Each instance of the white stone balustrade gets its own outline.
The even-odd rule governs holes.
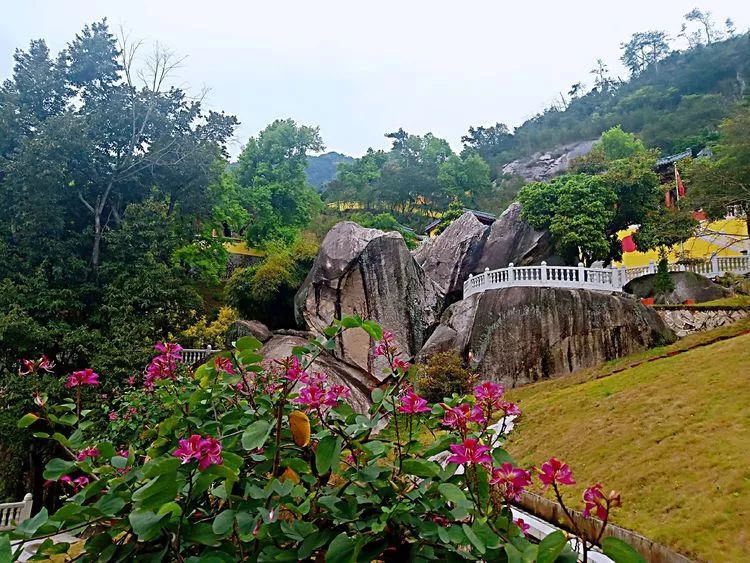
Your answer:
[[[213,349],[210,345],[203,349],[182,349],[181,353],[182,355],[182,362],[191,365],[195,364],[205,359],[213,353],[222,352],[218,349]]]
[[[652,261],[648,266],[629,268],[587,268],[580,264],[576,267],[564,266],[550,266],[543,262],[539,265],[518,267],[511,263],[508,267],[494,270],[485,269],[482,273],[470,275],[464,284],[464,297],[491,289],[497,289],[511,287],[554,287],[584,289],[602,291],[622,291],[623,286],[633,279],[657,272],[657,265]],[[750,272],[750,256],[724,257],[713,256],[709,261],[691,264],[669,264],[669,272],[690,271],[711,278],[717,277],[729,272],[737,274],[745,274]]]
[[[31,517],[31,514],[33,498],[31,494],[27,493],[22,501],[17,502],[5,503],[0,504],[0,531],[5,531],[14,529],[17,525]]]

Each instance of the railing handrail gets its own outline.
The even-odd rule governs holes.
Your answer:
[[[577,266],[552,266],[543,261],[540,265],[526,266],[515,266],[512,262],[508,267],[491,270],[487,268],[479,274],[471,274],[464,284],[464,297],[486,290],[520,286],[576,288],[603,291],[622,291],[623,286],[633,279],[658,272],[655,261],[651,261],[647,266],[598,268],[586,267],[581,263]],[[731,256],[725,257],[713,256],[710,260],[691,264],[669,263],[668,270],[672,272],[688,271],[711,278],[723,275],[728,272],[743,274],[750,272],[750,256]]]

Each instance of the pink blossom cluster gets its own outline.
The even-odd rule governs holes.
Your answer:
[[[89,385],[99,385],[99,375],[90,368],[84,368],[86,369],[74,372],[68,376],[65,385],[66,388],[71,388]]]
[[[84,488],[90,483],[90,479],[85,476],[80,476],[74,479],[67,475],[63,475],[59,478],[58,482],[62,483],[72,488],[73,492],[77,492]]]
[[[339,402],[348,399],[350,395],[350,391],[346,386],[338,384],[329,384],[327,376],[320,373],[315,373],[308,376],[303,380],[303,384],[298,393],[298,397],[292,401],[308,410],[315,410],[322,413],[329,408],[337,406]]]
[[[381,340],[377,341],[373,353],[373,357],[384,357],[389,363],[392,369],[397,370],[399,369],[405,372],[409,369],[410,365],[407,361],[403,360],[400,356],[401,354],[393,333],[384,330]]]
[[[428,404],[427,400],[419,396],[412,388],[406,388],[399,398],[398,413],[413,415],[432,411]]]
[[[146,369],[146,373],[144,377],[144,386],[148,389],[153,389],[155,382],[162,379],[175,379],[177,375],[177,363],[182,360],[182,347],[174,343],[167,343],[159,342],[154,347],[159,354],[153,358]]]
[[[586,489],[583,494],[584,507],[583,516],[588,519],[593,511],[599,519],[604,521],[608,520],[609,512],[612,507],[617,507],[621,506],[621,501],[620,492],[612,491],[607,495],[604,494],[602,483],[597,483]]]
[[[172,455],[181,459],[182,463],[185,464],[197,459],[199,471],[203,471],[213,464],[220,465],[223,461],[221,455],[222,447],[220,442],[214,438],[210,436],[203,437],[197,434],[193,434],[187,439],[183,439],[179,440],[179,447],[174,451]]]
[[[21,365],[19,369],[19,375],[24,376],[34,374],[41,370],[46,372],[51,373],[55,365],[55,363],[49,359],[46,355],[42,355],[39,359],[35,360],[25,359],[20,359]]]
[[[486,380],[474,388],[474,404],[462,403],[454,407],[450,407],[443,403],[441,405],[445,411],[442,423],[443,425],[456,430],[465,438],[468,432],[470,423],[475,423],[481,427],[487,425],[497,415],[505,416],[520,415],[520,410],[515,403],[504,400],[504,386]]]
[[[79,453],[76,458],[77,461],[83,461],[90,457],[91,458],[95,458],[100,456],[101,454],[100,450],[96,448],[83,448]]]
[[[233,375],[236,373],[232,362],[230,358],[222,357],[217,357],[214,361],[214,366],[217,371],[221,371],[229,375]]]

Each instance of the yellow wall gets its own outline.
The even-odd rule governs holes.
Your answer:
[[[697,236],[689,239],[682,245],[684,251],[689,257],[708,259],[713,255],[722,256],[738,256],[742,254],[738,251],[744,247],[750,252],[750,244],[747,240],[747,225],[744,219],[734,218],[711,222],[702,221],[698,232],[704,233],[702,237]],[[619,266],[623,264],[627,267],[645,266],[651,261],[658,261],[658,251],[637,252],[623,253],[623,261],[615,264]],[[680,245],[676,245],[668,257],[670,262],[677,261],[681,250]],[[618,237],[621,241],[625,237],[635,232],[635,228],[618,232]],[[728,239],[734,235],[735,244],[728,249],[727,245]],[[745,236],[745,241],[738,240]]]

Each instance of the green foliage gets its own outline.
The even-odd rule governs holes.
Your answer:
[[[204,316],[200,318],[197,322],[184,330],[181,336],[180,341],[192,347],[200,348],[204,348],[209,345],[216,349],[220,349],[224,347],[225,337],[230,327],[239,317],[238,312],[232,308],[227,306],[222,306],[215,319],[210,321]]]
[[[564,257],[567,263],[574,264],[580,261],[587,265],[597,260],[607,260],[612,245],[607,232],[615,216],[616,193],[601,177],[579,174],[559,177],[548,183],[534,183],[526,185],[519,194],[524,219],[537,229],[547,229],[551,232],[557,252]]]
[[[91,422],[111,407],[95,403],[85,389],[76,388],[71,400],[36,405],[29,431],[59,448],[60,456],[48,461],[44,475],[66,491],[63,506],[53,514],[44,509],[11,532],[3,532],[0,547],[44,538],[50,534],[88,529],[78,558],[104,561],[143,560],[323,560],[330,561],[430,559],[449,562],[461,558],[500,560],[507,553],[523,553],[535,561],[567,561],[574,554],[559,532],[537,546],[528,541],[513,518],[506,488],[488,484],[489,470],[473,461],[452,461],[444,469],[428,457],[448,451],[451,444],[484,443],[504,460],[503,434],[479,422],[468,422],[460,429],[440,429],[443,408],[460,407],[460,413],[475,406],[490,416],[501,411],[502,389],[494,389],[491,404],[479,396],[453,397],[430,412],[392,417],[402,401],[407,373],[399,366],[388,375],[395,383],[380,389],[376,402],[364,413],[355,412],[346,402],[344,393],[322,377],[298,386],[286,376],[298,369],[307,371],[320,350],[330,349],[345,329],[360,329],[381,340],[386,335],[377,324],[348,316],[329,327],[323,336],[298,349],[283,365],[263,363],[258,342],[251,338],[238,339],[237,348],[193,372],[181,370],[157,380],[150,395],[134,389],[122,397],[128,413],[137,404],[142,431],[133,438],[133,426],[117,426],[103,431]],[[40,544],[39,555],[73,553],[70,545],[46,542]],[[417,441],[418,427],[441,433],[441,439],[427,447]],[[389,439],[373,431],[391,417],[397,437]],[[387,340],[385,355],[391,362],[399,353],[392,340]],[[325,405],[313,403],[313,387],[329,396]],[[47,377],[37,373],[29,376],[34,381]],[[128,439],[127,448],[115,446]],[[456,472],[459,463],[466,471]]]
[[[471,373],[464,367],[462,359],[456,350],[432,354],[424,365],[418,365],[418,375],[417,388],[420,394],[431,402],[439,402],[455,394],[461,395],[466,393],[470,390],[473,380]]]
[[[668,265],[668,259],[666,256],[662,256],[658,262],[657,271],[654,282],[654,294],[657,296],[663,296],[673,291],[675,287],[670,275]]]
[[[258,264],[236,270],[226,285],[227,300],[239,313],[243,318],[260,320],[272,329],[295,326],[294,313],[294,296],[302,283],[313,262],[318,250],[318,244],[309,237],[298,237],[293,244],[288,246],[277,242],[268,245],[266,258]]]
[[[606,161],[614,161],[632,157],[647,152],[642,142],[635,137],[632,133],[625,133],[619,125],[602,133],[599,143],[604,157]]]
[[[354,213],[348,218],[352,221],[364,227],[377,229],[385,231],[395,231],[400,233],[403,237],[407,245],[411,249],[416,248],[418,241],[414,231],[401,225],[391,214],[386,212],[375,215],[365,212],[363,213]]]
[[[324,189],[325,185],[336,177],[337,167],[343,163],[352,163],[354,158],[334,151],[322,154],[308,157],[305,172],[308,183],[319,190]]]

